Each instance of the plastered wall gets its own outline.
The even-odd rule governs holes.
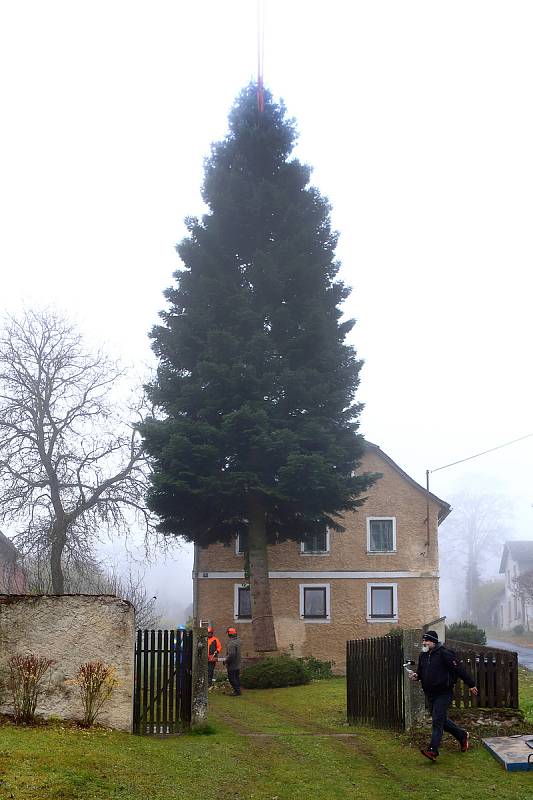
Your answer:
[[[0,712],[12,713],[11,695],[8,688],[9,658],[13,655],[30,653],[52,659],[54,663],[44,682],[44,690],[37,707],[37,714],[47,717],[54,716],[66,719],[79,719],[83,716],[78,687],[71,682],[81,664],[98,660],[115,667],[118,684],[98,720],[101,724],[130,732],[132,724],[132,698],[134,674],[134,610],[129,602],[107,595],[0,595]]]

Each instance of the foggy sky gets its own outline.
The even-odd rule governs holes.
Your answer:
[[[365,364],[358,398],[366,404],[361,431],[422,484],[426,471],[532,431],[530,347],[533,173],[531,82],[533,54],[530,44],[533,8],[529,2],[363,3],[266,0],[265,81],[276,97],[283,97],[301,132],[298,156],[314,166],[313,181],[332,203],[332,218],[341,235],[338,252],[344,280],[354,288],[345,312],[359,320],[350,336]],[[0,90],[4,122],[0,130],[2,310],[16,311],[22,305],[56,304],[75,318],[94,344],[102,342],[138,372],[152,362],[147,334],[163,304],[162,294],[178,264],[173,245],[184,235],[183,217],[203,211],[200,194],[203,162],[211,143],[224,135],[228,110],[240,89],[254,76],[256,59],[255,4],[245,0],[188,4],[165,0],[149,5],[139,0],[22,1],[3,4],[0,13],[0,67],[5,78]],[[514,532],[518,538],[532,538],[533,439],[473,462],[434,474],[431,489],[444,499],[465,487],[490,485],[511,497],[515,507]],[[190,598],[191,548],[186,549],[147,578],[168,605]]]

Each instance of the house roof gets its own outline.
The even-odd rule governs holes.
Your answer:
[[[2,557],[6,560],[13,561],[19,557],[19,552],[11,540],[7,537],[0,531],[0,557]]]
[[[394,469],[410,484],[426,496],[429,495],[429,498],[439,506],[438,523],[442,523],[452,510],[450,505],[445,501],[441,499],[433,493],[429,492],[412,478],[398,465],[377,445],[365,440],[365,447],[368,451],[377,453],[386,463]]]
[[[533,540],[511,540],[504,544],[500,566],[500,573],[505,572],[508,557],[511,556],[522,568],[533,567]]]

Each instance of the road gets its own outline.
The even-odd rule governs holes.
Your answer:
[[[533,670],[533,647],[528,647],[526,646],[513,644],[508,642],[491,639],[487,641],[487,646],[514,651],[518,652],[518,661],[520,665],[532,670]]]

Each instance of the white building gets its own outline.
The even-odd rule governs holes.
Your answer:
[[[526,625],[528,620],[533,623],[533,604],[525,604],[518,595],[516,581],[519,576],[533,570],[533,541],[529,540],[506,541],[503,550],[499,572],[504,575],[505,585],[504,594],[500,600],[499,613],[499,626],[504,629],[510,629],[519,624]]]

